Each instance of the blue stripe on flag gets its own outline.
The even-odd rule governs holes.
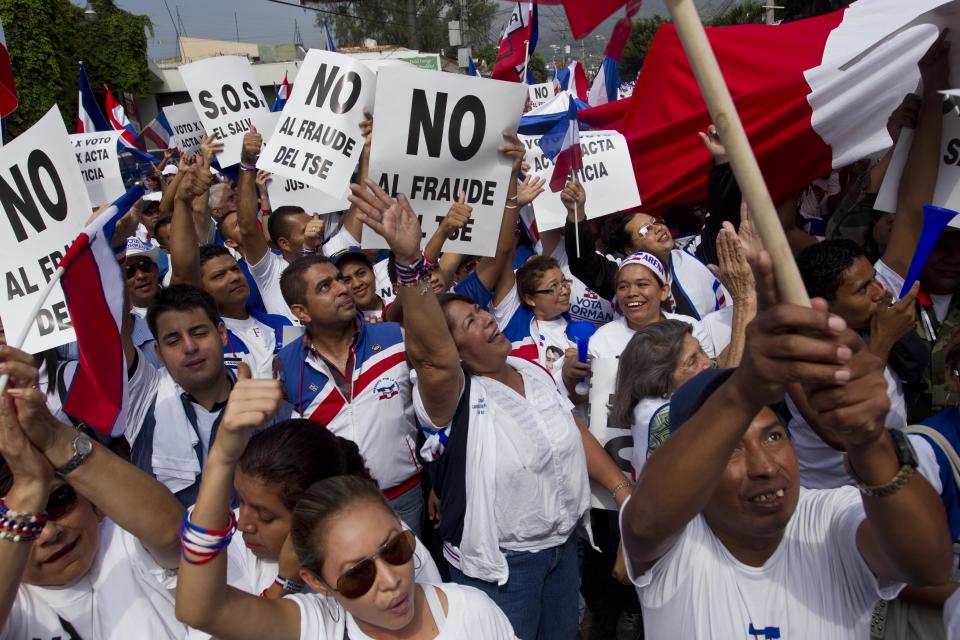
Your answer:
[[[904,282],[903,288],[900,292],[898,298],[906,295],[917,280],[933,249],[942,233],[949,223],[959,216],[960,212],[932,205],[924,205],[923,225],[920,237]]]

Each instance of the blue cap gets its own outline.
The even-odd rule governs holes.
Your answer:
[[[674,433],[678,429],[696,413],[714,391],[726,381],[734,371],[733,367],[725,369],[707,369],[688,381],[673,393],[670,403],[670,434]]]

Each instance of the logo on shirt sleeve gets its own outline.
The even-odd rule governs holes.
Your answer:
[[[377,395],[377,400],[388,400],[398,395],[400,387],[396,380],[385,378],[378,379],[374,387],[374,391]]]
[[[758,629],[750,622],[748,632],[751,640],[779,640],[781,637],[780,627],[770,627],[770,626]]]

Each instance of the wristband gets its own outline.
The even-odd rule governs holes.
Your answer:
[[[407,287],[416,285],[420,279],[424,268],[424,259],[422,255],[416,263],[410,265],[406,265],[396,262],[395,267],[398,285]]]
[[[286,579],[279,575],[275,579],[274,584],[278,586],[285,591],[296,594],[302,593],[307,590],[307,585],[291,580]]]
[[[241,170],[247,172],[256,172],[257,168],[255,164],[248,164],[242,161],[239,164]]]
[[[230,519],[227,527],[223,529],[206,529],[191,522],[190,518],[195,506],[191,506],[185,512],[180,527],[180,533],[182,552],[182,556],[189,564],[205,564],[217,557],[222,550],[228,546],[237,528],[237,521],[234,513],[230,510]]]

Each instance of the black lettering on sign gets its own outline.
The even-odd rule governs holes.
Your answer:
[[[320,65],[307,96],[306,103],[321,108],[327,100],[327,96],[330,95],[330,109],[333,113],[341,114],[351,110],[358,100],[362,85],[359,75],[352,71],[340,76],[340,67],[335,65],[328,69],[328,65],[325,63]],[[351,86],[350,92],[345,100],[341,99],[345,84],[349,82]],[[331,96],[331,87],[333,92]]]
[[[629,434],[612,438],[605,444],[604,448],[617,466],[623,471],[629,473],[631,470],[631,462],[628,456],[622,455],[621,452],[633,446],[633,437]]]
[[[27,239],[27,234],[22,223],[21,216],[28,221],[35,231],[40,232],[46,230],[46,224],[34,199],[34,194],[47,215],[56,221],[63,221],[67,215],[68,205],[64,187],[51,159],[42,150],[36,149],[27,158],[27,172],[30,182],[28,186],[19,166],[11,166],[10,173],[15,183],[14,188],[0,176],[0,200],[18,243]],[[46,186],[41,178],[41,172],[45,173],[54,192],[55,200],[48,195]]]
[[[406,153],[410,155],[418,155],[420,138],[422,133],[429,157],[439,157],[445,125],[448,94],[439,91],[436,96],[432,116],[425,91],[421,89],[415,89],[412,96],[410,120]],[[484,137],[486,121],[483,103],[477,96],[467,95],[458,100],[452,110],[448,135],[448,143],[452,156],[459,161],[466,161],[473,157],[479,149]],[[471,137],[465,146],[461,140],[461,131],[463,120],[468,112],[473,116],[473,129]]]
[[[215,102],[213,101],[211,92],[207,90],[201,90],[198,95],[198,100],[200,104],[204,109],[204,115],[209,119],[216,118],[219,114],[218,108]]]
[[[51,309],[41,309],[36,318],[38,329],[41,336],[47,335],[51,333],[56,329],[63,331],[72,328],[72,324],[64,302],[59,302],[53,305]]]
[[[949,165],[960,165],[960,139],[954,138],[949,141],[947,145],[947,153],[943,158],[943,162]]]
[[[540,99],[544,99],[548,97],[548,88],[544,86],[539,87],[535,87],[534,92],[535,98]]]

